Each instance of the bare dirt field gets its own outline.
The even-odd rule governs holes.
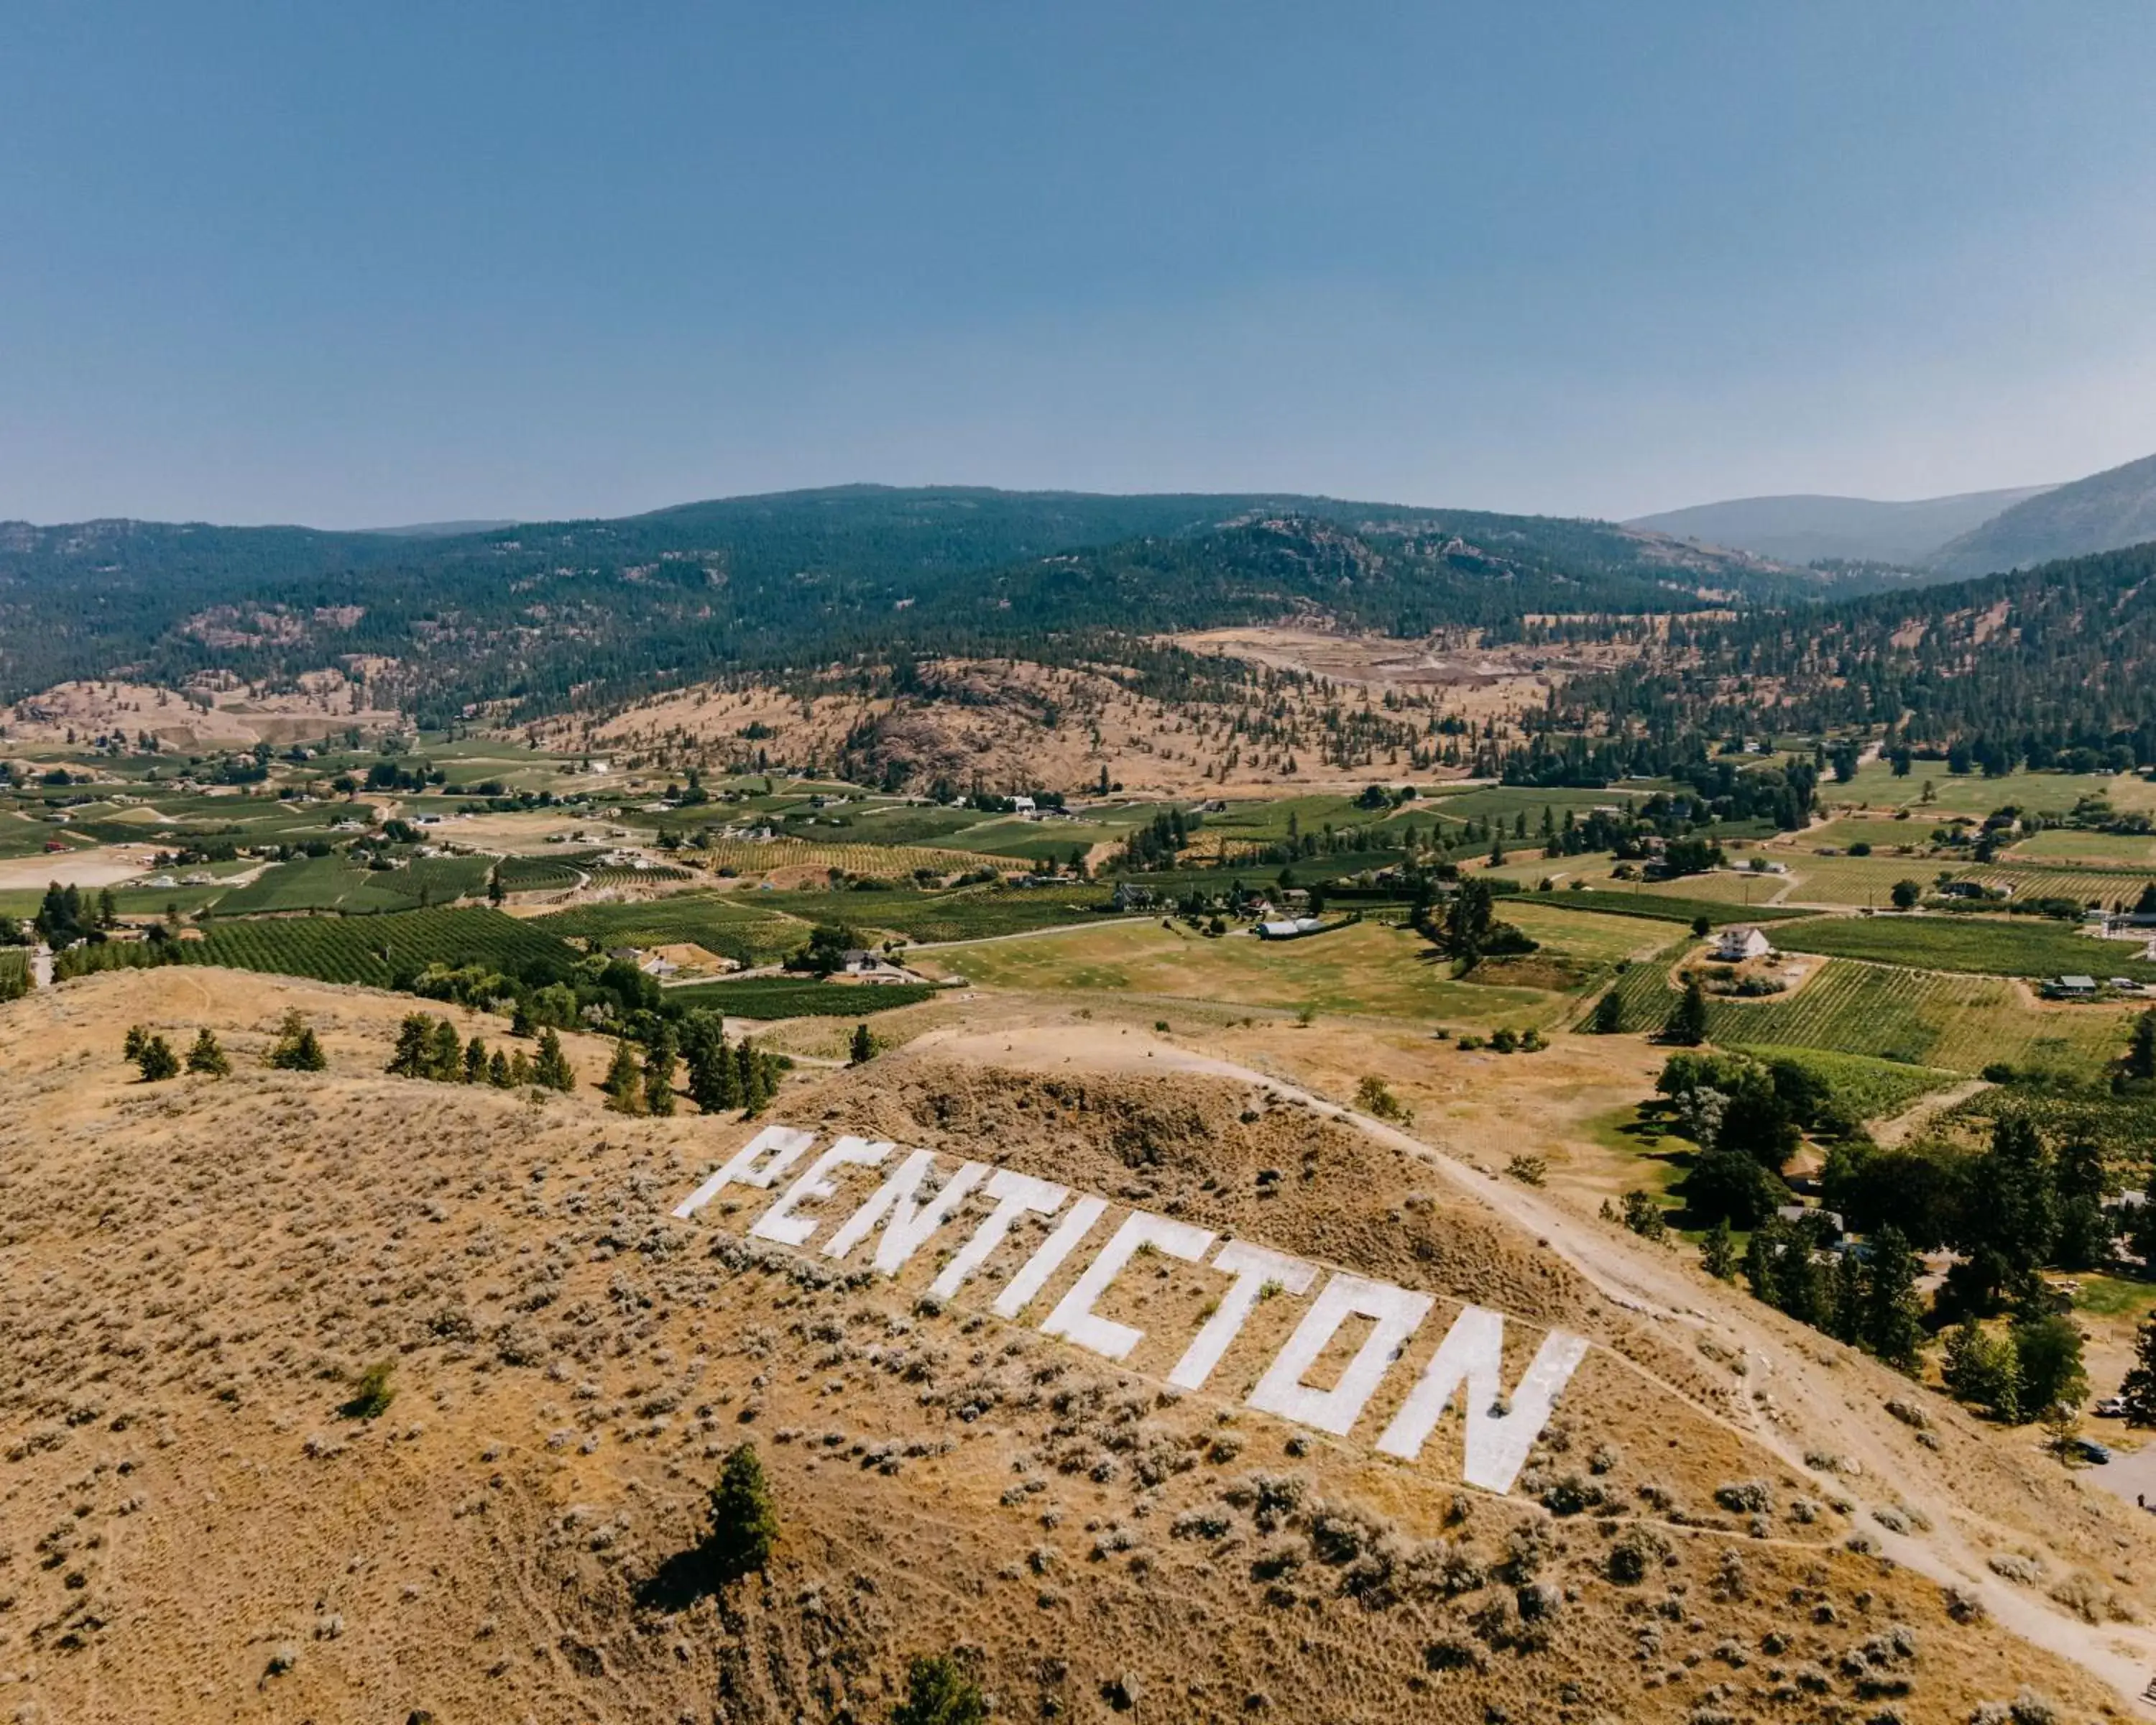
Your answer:
[[[1603,661],[1595,657],[1513,647],[1440,646],[1429,641],[1280,626],[1248,626],[1190,633],[1173,638],[1175,644],[1200,655],[1219,654],[1277,669],[1302,671],[1337,683],[1376,690],[1397,689],[1444,696],[1447,708],[1478,721],[1486,718],[1511,719],[1542,705],[1567,676]]]
[[[51,883],[98,889],[133,879],[151,867],[156,851],[152,845],[107,846],[0,860],[0,891],[36,891]]]
[[[1433,1296],[1441,1322],[1468,1300],[1507,1313],[1507,1380],[1553,1325],[1592,1344],[1509,1497],[1462,1486],[1456,1413],[1413,1464],[1368,1446],[1404,1386],[1388,1379],[1364,1424],[1332,1438],[1245,1408],[1248,1385],[1299,1317],[1295,1296],[1263,1302],[1204,1390],[1171,1391],[1162,1375],[1219,1292],[1212,1271],[1166,1258],[1135,1260],[1101,1306],[1144,1334],[1118,1364],[1035,1327],[1077,1260],[1014,1322],[973,1293],[925,1301],[942,1254],[926,1249],[898,1279],[742,1236],[767,1195],[736,1188],[686,1223],[668,1212],[753,1129],[731,1119],[631,1120],[602,1112],[591,1090],[547,1101],[381,1074],[405,999],[191,968],[97,976],[0,1008],[0,1704],[16,1719],[885,1719],[911,1654],[960,1649],[1009,1717],[1325,1721],[1873,1717],[1954,1722],[2029,1686],[2076,1719],[2125,1711],[2145,1676],[2156,1551],[2143,1518],[1935,1400],[1922,1433],[1884,1412],[1908,1388],[1887,1371],[1543,1194],[1475,1173],[1446,1127],[1362,1121],[1250,1063],[1294,1026],[1252,1025],[1250,1046],[1193,1046],[1110,1022],[1024,1023],[998,996],[860,1068],[797,1071],[772,1117],[1003,1165]],[[766,1572],[706,1593],[684,1582],[718,1459],[743,1439],[759,1446],[780,1522]],[[143,1086],[119,1056],[121,1031],[138,1021],[182,1043],[214,1025],[236,1072]],[[259,1058],[288,1006],[312,1017],[331,1060],[321,1076],[264,1071]],[[362,1367],[388,1363],[394,1401],[373,1418],[340,1415]],[[1588,1091],[1630,1078],[1596,1051],[1570,1076]],[[1026,1235],[982,1267],[991,1291],[1031,1247]],[[1464,1065],[1427,1097],[1471,1096],[1480,1069]],[[865,1173],[820,1210],[839,1217],[875,1183]],[[587,1081],[608,1049],[575,1040]]]

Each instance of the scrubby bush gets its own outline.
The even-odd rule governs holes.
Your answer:
[[[394,1365],[388,1360],[376,1362],[365,1368],[356,1381],[353,1394],[337,1411],[346,1419],[372,1420],[388,1410],[396,1394],[392,1381]]]
[[[1367,1074],[1361,1081],[1357,1092],[1358,1106],[1378,1118],[1404,1125],[1413,1123],[1413,1111],[1398,1098],[1381,1076]]]
[[[988,1717],[988,1706],[979,1684],[970,1667],[957,1654],[914,1656],[908,1667],[906,1697],[891,1715],[891,1725],[981,1725]]]
[[[1669,1542],[1660,1532],[1643,1523],[1634,1523],[1614,1541],[1605,1563],[1609,1579],[1622,1585],[1637,1584],[1661,1567],[1671,1550]]]

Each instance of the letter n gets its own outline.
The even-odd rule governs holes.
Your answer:
[[[1381,1452],[1414,1461],[1456,1390],[1466,1390],[1465,1480],[1471,1485],[1501,1494],[1508,1491],[1551,1413],[1555,1399],[1568,1383],[1588,1349],[1584,1339],[1558,1330],[1548,1333],[1509,1400],[1501,1407],[1504,1320],[1502,1313],[1471,1305],[1461,1310],[1414,1388],[1377,1442]]]

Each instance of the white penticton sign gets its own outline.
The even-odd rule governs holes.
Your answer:
[[[1338,1436],[1348,1436],[1417,1336],[1435,1302],[1433,1296],[1338,1271],[1172,1218],[1133,1209],[1099,1242],[1108,1200],[1013,1170],[969,1161],[945,1173],[929,1151],[906,1152],[872,1192],[850,1211],[823,1210],[859,1169],[885,1169],[898,1148],[891,1142],[841,1136],[802,1166],[817,1139],[813,1132],[776,1125],[762,1130],[674,1209],[676,1219],[690,1219],[728,1188],[783,1189],[746,1230],[751,1238],[802,1250],[834,1222],[816,1251],[844,1263],[875,1238],[869,1260],[883,1275],[896,1277],[926,1244],[951,1229],[947,1256],[927,1291],[948,1301],[972,1283],[1003,1276],[989,1307],[1001,1318],[1019,1320],[1091,1240],[1092,1254],[1039,1324],[1040,1330],[1118,1363],[1129,1358],[1146,1332],[1097,1309],[1135,1256],[1155,1254],[1208,1267],[1226,1280],[1166,1378],[1182,1390],[1203,1389],[1263,1298],[1280,1294],[1308,1300],[1299,1321],[1247,1394],[1247,1406]],[[1471,1486],[1507,1492],[1588,1348],[1580,1337],[1550,1331],[1508,1394],[1502,1385],[1503,1316],[1470,1304],[1453,1320],[1373,1441],[1380,1452],[1413,1461],[1455,1399],[1464,1418],[1462,1476]],[[1012,1270],[995,1271],[990,1263],[1021,1221],[1033,1217],[1050,1224],[1045,1237]],[[1327,1388],[1306,1380],[1344,1328],[1358,1318],[1368,1327]]]

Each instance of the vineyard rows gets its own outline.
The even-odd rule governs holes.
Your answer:
[[[1771,1045],[1825,1050],[1974,1074],[1994,1062],[2093,1073],[2123,1051],[2126,1019],[2121,1012],[2096,1005],[2045,1009],[2028,1003],[2016,983],[1995,978],[1943,974],[1835,957],[1798,991],[1786,999],[1757,1001],[1712,1000],[1709,1008],[1709,1039],[1723,1045]],[[1631,968],[1619,984],[1627,1028],[1650,1032],[1665,1021],[1677,997],[1666,981],[1668,955]]]
[[[230,922],[217,925],[203,941],[180,943],[183,962],[313,978],[327,982],[388,985],[399,972],[416,972],[435,962],[454,968],[477,964],[514,976],[535,963],[566,963],[576,957],[563,943],[541,930],[490,909],[434,908],[371,916],[331,916]]]
[[[1994,865],[1964,870],[1960,876],[1989,886],[2011,886],[2015,897],[2023,901],[2053,897],[2130,908],[2156,872],[2088,868],[2055,868],[2043,870]]]
[[[715,866],[732,868],[742,874],[758,874],[783,868],[808,867],[839,870],[850,875],[901,878],[922,867],[951,874],[988,865],[1017,870],[1029,866],[1024,859],[928,845],[892,845],[778,839],[762,843],[714,839],[704,853]]]

